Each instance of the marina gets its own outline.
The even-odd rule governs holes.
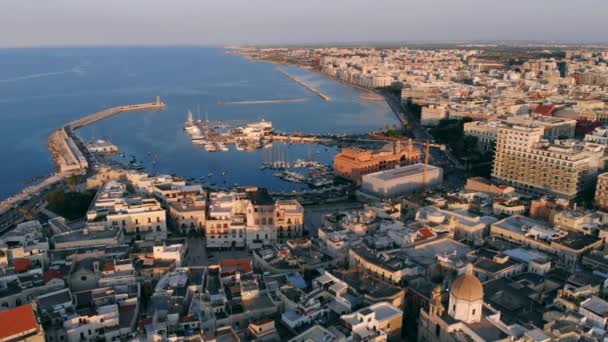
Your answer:
[[[188,116],[184,126],[184,130],[190,137],[193,144],[201,146],[208,152],[225,152],[229,151],[228,145],[234,145],[237,150],[241,151],[258,149],[268,145],[271,142],[266,138],[273,130],[271,122],[263,120],[258,122],[251,122],[247,120],[232,120],[214,121],[197,119],[195,120],[191,111],[188,111]]]

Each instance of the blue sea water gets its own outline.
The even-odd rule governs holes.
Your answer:
[[[302,186],[285,182],[273,176],[271,171],[259,171],[264,151],[209,153],[192,144],[182,128],[188,111],[207,113],[210,120],[234,119],[269,120],[280,131],[328,132],[343,133],[365,132],[397,122],[385,102],[361,102],[357,90],[312,72],[294,67],[285,69],[331,96],[334,101],[325,101],[279,73],[273,64],[248,60],[242,56],[226,54],[224,49],[202,48],[51,48],[45,49],[0,49],[0,198],[4,198],[20,190],[29,179],[54,172],[55,168],[47,149],[47,139],[50,133],[69,121],[109,107],[153,101],[158,94],[168,106],[166,110],[124,113],[80,129],[78,133],[85,139],[107,137],[127,155],[135,155],[150,172],[172,173],[188,178],[198,178],[212,173],[216,184],[262,185],[274,190],[292,190]],[[316,145],[293,145],[286,147],[288,158],[293,160],[310,156],[325,163],[330,163],[335,150]],[[221,101],[265,100],[278,98],[305,98],[305,102],[272,104],[220,105]]]

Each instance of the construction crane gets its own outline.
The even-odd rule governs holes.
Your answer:
[[[446,151],[447,149],[446,145],[442,144],[432,143],[428,140],[424,141],[420,141],[412,139],[402,139],[395,137],[389,137],[376,134],[371,135],[373,139],[358,138],[348,139],[349,140],[367,142],[385,142],[400,143],[407,140],[407,143],[424,147],[425,151],[425,155],[423,167],[423,189],[426,189],[427,172],[430,159],[430,147],[438,148],[442,151]]]

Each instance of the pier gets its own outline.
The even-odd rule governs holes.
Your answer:
[[[218,102],[218,105],[236,105],[257,104],[264,104],[285,103],[290,103],[303,102],[307,100],[304,98],[297,98],[295,99],[285,99],[263,100],[250,100],[236,101],[232,101]]]
[[[88,169],[89,165],[86,155],[90,156],[90,153],[85,153],[86,149],[85,145],[78,137],[75,133],[76,129],[107,118],[120,113],[126,112],[146,110],[157,110],[165,108],[165,105],[158,96],[155,102],[114,107],[98,112],[70,122],[60,129],[52,133],[48,140],[48,146],[54,161],[61,173],[80,173],[84,172]]]
[[[300,85],[309,91],[315,94],[320,97],[324,100],[327,101],[331,101],[332,99],[331,97],[323,93],[317,89],[313,87],[296,77],[290,74],[284,70],[280,68],[277,68],[277,70],[287,77]]]
[[[110,108],[87,116],[70,122],[65,125],[74,130],[109,117],[120,113],[134,111],[151,110],[155,110],[164,109],[166,105],[161,101],[160,97],[157,97],[155,102],[140,104],[122,106]]]

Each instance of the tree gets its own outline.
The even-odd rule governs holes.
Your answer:
[[[78,175],[71,175],[67,180],[67,184],[70,190],[75,192],[78,185],[80,182],[80,176]]]

